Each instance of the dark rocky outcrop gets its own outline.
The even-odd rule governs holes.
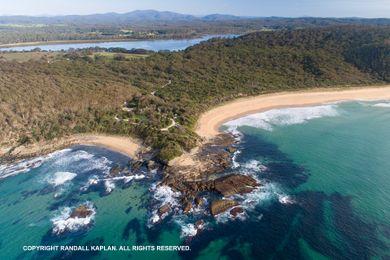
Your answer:
[[[252,191],[259,185],[255,179],[249,176],[237,174],[232,174],[215,180],[215,190],[217,191],[224,196],[230,196],[236,194],[243,194],[248,193]]]
[[[203,227],[204,223],[204,221],[203,220],[199,220],[195,222],[195,228],[200,229]]]
[[[259,185],[255,179],[249,176],[236,173],[225,176],[217,177],[232,165],[232,155],[236,150],[234,137],[228,134],[221,134],[213,140],[200,147],[198,151],[194,156],[196,162],[199,162],[200,165],[194,165],[186,167],[182,167],[168,166],[164,172],[164,177],[161,185],[166,185],[181,193],[180,203],[185,214],[190,213],[193,205],[200,206],[204,203],[202,196],[206,193],[214,193],[219,194],[225,197],[231,196],[237,194],[243,194],[251,192]],[[212,202],[210,210],[213,215],[219,214],[227,210],[232,207],[238,205],[234,200],[217,200]],[[242,208],[233,211],[234,214],[239,214]]]
[[[138,170],[144,165],[144,161],[142,160],[137,160],[139,161],[135,161],[131,163],[131,168],[133,171],[137,171]]]
[[[74,209],[69,217],[70,218],[85,218],[93,214],[93,210],[84,205],[82,205]]]
[[[187,214],[191,211],[192,207],[192,203],[190,202],[186,202],[183,206],[183,211],[186,215]]]
[[[171,208],[171,205],[169,203],[164,205],[158,209],[158,213],[160,217],[165,214],[170,212]]]
[[[230,214],[234,217],[237,217],[238,215],[243,213],[244,211],[245,210],[241,207],[234,207],[234,208],[230,210]]]
[[[238,204],[236,201],[227,199],[223,199],[221,200],[216,200],[211,203],[211,207],[210,210],[212,215],[215,216],[219,214],[224,212],[230,208],[231,208],[237,205]]]
[[[204,201],[201,197],[197,196],[194,201],[196,206],[202,206],[204,203]]]
[[[118,165],[113,166],[110,170],[109,175],[112,177],[114,177],[120,174],[123,169]]]

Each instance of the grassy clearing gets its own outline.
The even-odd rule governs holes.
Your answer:
[[[62,55],[62,54],[54,52],[19,52],[15,53],[0,53],[0,60],[22,62],[26,62],[32,60],[37,61],[41,60],[42,61],[46,61],[51,62],[56,60],[63,56]]]
[[[96,52],[91,55],[90,56],[90,57],[95,58],[103,57],[109,59],[113,59],[117,57],[122,57],[127,60],[136,59],[145,58],[149,56],[149,54],[137,54],[119,53],[101,52]]]

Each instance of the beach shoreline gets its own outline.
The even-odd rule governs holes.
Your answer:
[[[323,89],[312,89],[300,91],[286,92],[281,92],[269,94],[265,94],[251,97],[240,98],[215,107],[202,114],[198,119],[195,132],[204,140],[210,140],[221,134],[220,127],[226,122],[246,116],[251,114],[258,113],[273,109],[310,106],[334,102],[360,100],[364,101],[383,100],[390,99],[390,85],[382,86],[369,86],[347,89],[343,88]]]
[[[332,88],[310,89],[298,91],[272,93],[240,98],[224,103],[209,110],[201,115],[198,120],[196,126],[195,131],[202,139],[201,143],[195,148],[189,152],[185,152],[180,156],[175,158],[169,162],[169,165],[175,167],[187,167],[195,168],[201,171],[205,168],[204,162],[195,159],[198,151],[204,144],[212,142],[214,139],[223,134],[220,128],[223,124],[228,122],[251,114],[263,112],[274,109],[311,106],[327,103],[358,100],[366,101],[381,100],[390,100],[390,85],[384,85],[380,86],[368,86],[348,88]]]
[[[57,139],[53,141],[48,141],[19,146],[14,148],[10,147],[4,147],[0,148],[0,158],[4,157],[8,157],[11,161],[33,157],[42,155],[72,146],[77,145],[96,146],[105,148],[122,154],[131,158],[137,158],[138,154],[143,147],[140,141],[130,137],[110,135],[98,134],[78,134]]]

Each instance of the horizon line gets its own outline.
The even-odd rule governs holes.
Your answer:
[[[39,18],[63,17],[70,16],[86,16],[95,15],[116,14],[123,15],[134,12],[141,11],[155,11],[161,13],[167,12],[176,14],[185,15],[201,18],[206,16],[213,15],[231,16],[239,18],[253,19],[260,18],[289,18],[293,19],[302,18],[310,18],[333,19],[390,19],[390,17],[375,17],[353,16],[312,16],[308,15],[290,16],[279,16],[275,15],[265,16],[255,16],[251,15],[249,16],[243,15],[239,15],[224,13],[219,13],[197,14],[193,14],[183,13],[172,11],[167,10],[161,11],[154,9],[138,9],[124,12],[106,12],[102,13],[96,12],[98,13],[78,14],[75,13],[71,14],[38,14],[32,15],[34,14],[0,14],[0,17],[12,17],[19,16]]]

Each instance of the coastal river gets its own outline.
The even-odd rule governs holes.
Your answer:
[[[222,128],[235,134],[240,141],[231,171],[251,175],[261,182],[261,187],[240,199],[246,211],[234,220],[227,214],[223,214],[214,219],[210,215],[204,218],[204,228],[198,232],[194,228],[194,217],[181,214],[170,215],[158,223],[153,223],[156,203],[163,201],[174,204],[177,194],[166,187],[156,187],[162,173],[142,169],[125,177],[110,177],[110,170],[114,165],[127,166],[129,158],[103,148],[78,146],[14,165],[0,165],[0,259],[24,259],[48,257],[106,259],[132,257],[139,259],[304,259],[365,259],[373,257],[386,259],[389,255],[390,237],[390,102],[346,102],[320,105],[309,107],[276,109],[248,116],[226,123]],[[80,248],[74,251],[28,251],[28,246],[37,245],[76,245],[91,249],[93,245],[117,246],[116,250],[109,248],[93,251],[84,251]],[[72,218],[70,212],[82,204],[90,210],[89,217],[82,219]],[[190,246],[181,248],[157,249],[157,245]],[[139,246],[133,250],[119,250],[120,246],[134,246]]]
[[[234,37],[238,35],[231,35],[207,35],[202,37],[191,39],[182,39],[144,40],[122,41],[91,42],[87,43],[80,43],[44,44],[25,46],[0,47],[0,51],[30,51],[38,48],[44,51],[66,51],[70,49],[79,49],[96,47],[105,48],[123,48],[128,50],[135,49],[142,49],[154,51],[176,51],[183,50],[189,47],[197,44],[203,41],[218,37],[227,38]]]

